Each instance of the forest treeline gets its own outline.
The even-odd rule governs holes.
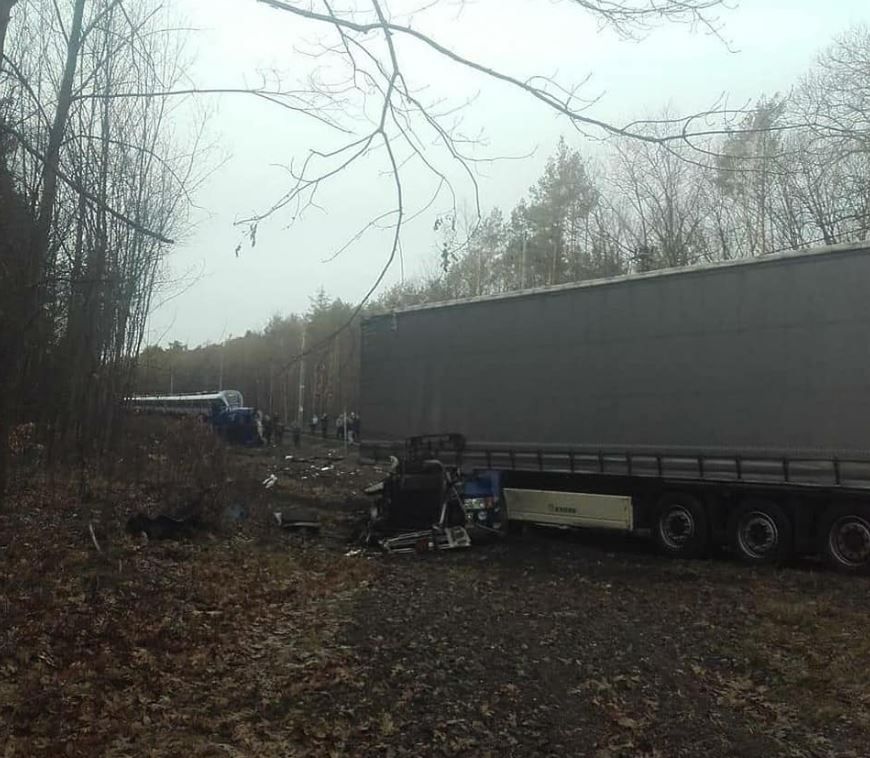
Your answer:
[[[471,208],[435,218],[433,252],[428,273],[390,288],[367,307],[360,316],[406,306],[714,261],[766,255],[797,248],[865,240],[870,232],[870,29],[860,25],[843,34],[827,48],[789,94],[762,97],[743,113],[734,114],[731,126],[707,140],[704,152],[681,140],[613,142],[591,160],[563,138],[547,161],[539,179],[509,213],[495,207],[480,218]],[[192,391],[223,386],[242,390],[247,402],[293,420],[301,401],[304,417],[358,409],[359,317],[344,330],[355,310],[351,304],[329,298],[322,289],[313,299],[308,313],[273,317],[265,328],[222,343],[189,349],[180,343],[143,350],[136,385],[142,392]],[[650,137],[670,135],[668,113],[649,121]],[[302,360],[304,332],[307,346]]]

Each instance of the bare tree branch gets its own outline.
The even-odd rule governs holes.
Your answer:
[[[93,205],[109,214],[114,218],[147,237],[164,244],[173,244],[174,240],[161,233],[148,228],[127,215],[114,208],[64,171],[57,163],[48,163],[46,156],[40,151],[33,147],[22,133],[0,122],[0,130],[11,134],[22,148],[30,155],[42,163],[48,165],[62,182]]]

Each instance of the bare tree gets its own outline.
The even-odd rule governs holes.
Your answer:
[[[190,147],[174,143],[167,128],[168,104],[187,97],[179,38],[156,2],[125,3],[119,0],[73,0],[65,8],[52,0],[24,0],[15,19],[22,36],[10,35],[0,92],[12,105],[12,118],[0,122],[0,135],[11,148],[9,171],[28,199],[33,220],[27,239],[16,255],[26,273],[11,285],[0,269],[4,316],[11,315],[15,328],[5,328],[0,345],[5,365],[3,397],[11,406],[0,409],[0,427],[15,417],[42,420],[53,430],[50,440],[74,442],[82,462],[108,440],[117,401],[129,383],[168,243],[180,230],[192,192],[203,175],[199,137]],[[0,198],[0,222],[10,205]],[[0,448],[6,443],[0,428]]]
[[[798,111],[808,124],[812,125],[816,134],[828,140],[836,141],[846,153],[857,148],[865,151],[870,150],[870,27],[864,24],[854,26],[836,38],[830,46],[821,54],[815,66],[804,78],[796,92]]]
[[[12,9],[18,0],[0,0],[0,70],[2,70],[3,64],[3,56],[5,49],[5,42]]]
[[[477,219],[481,216],[472,139],[460,131],[455,112],[463,103],[429,102],[409,83],[412,77],[402,64],[413,48],[425,50],[456,67],[459,72],[473,74],[523,94],[537,104],[561,116],[576,131],[597,137],[625,137],[663,146],[705,140],[716,132],[700,114],[668,122],[668,128],[654,133],[646,122],[618,125],[593,116],[594,98],[584,95],[582,84],[563,84],[533,72],[517,75],[496,69],[451,48],[449,43],[424,31],[424,10],[400,15],[395,8],[392,16],[380,0],[301,2],[257,0],[321,33],[323,40],[314,51],[322,71],[343,67],[343,77],[314,76],[311,81],[311,113],[329,114],[332,131],[325,146],[312,148],[300,165],[290,167],[294,179],[287,191],[261,212],[240,221],[253,241],[260,223],[279,213],[286,213],[292,221],[310,207],[326,185],[357,164],[373,157],[380,170],[393,178],[393,199],[363,232],[387,224],[393,234],[382,266],[357,307],[357,314],[380,285],[400,251],[403,225],[447,197],[448,207],[436,212],[456,214],[457,193],[449,176],[458,169],[470,185]],[[716,12],[723,4],[718,0],[564,0],[576,13],[625,38],[640,37],[658,24],[685,24],[718,35]],[[408,196],[402,179],[413,164],[430,173],[435,187],[432,195],[419,199]],[[556,249],[551,255],[553,281],[561,278],[559,259],[565,254]],[[367,118],[374,101],[378,103],[372,124]]]
[[[789,153],[792,157],[780,172],[784,178],[782,192],[788,195],[794,207],[792,225],[787,236],[789,240],[804,238],[827,243],[867,238],[870,233],[867,174],[870,163],[870,29],[865,25],[856,25],[837,37],[798,85],[790,101],[792,120],[802,125],[789,139]]]
[[[648,143],[624,141],[613,145],[611,162],[608,166],[609,193],[623,196],[624,200],[623,220],[631,238],[631,255],[642,269],[686,266],[709,257],[706,233],[707,210],[699,202],[704,186],[712,172],[694,161],[687,161],[675,151],[664,151]]]

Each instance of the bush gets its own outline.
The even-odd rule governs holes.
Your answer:
[[[121,443],[117,452],[111,478],[115,480],[157,491],[161,512],[174,515],[197,516],[206,521],[216,521],[223,509],[227,479],[227,450],[210,425],[198,419],[153,417],[130,414],[122,423]]]

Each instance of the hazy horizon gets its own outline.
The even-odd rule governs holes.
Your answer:
[[[272,315],[306,311],[310,297],[322,286],[332,296],[355,302],[369,289],[390,245],[388,234],[370,233],[331,263],[321,262],[374,216],[391,208],[390,183],[370,161],[325,187],[320,210],[311,210],[290,229],[286,215],[262,223],[253,249],[235,220],[267,209],[288,185],[287,165],[329,137],[313,120],[297,117],[271,104],[239,94],[203,97],[200,104],[209,111],[207,137],[216,146],[210,161],[222,163],[195,195],[194,226],[169,254],[168,267],[176,286],[158,295],[145,340],[150,343],[178,340],[192,346],[261,329]],[[451,47],[490,66],[523,78],[536,74],[551,75],[567,85],[591,76],[583,91],[591,97],[602,96],[588,114],[617,124],[663,112],[691,113],[722,102],[738,108],[760,96],[786,92],[836,34],[870,16],[855,0],[820,9],[817,3],[765,0],[720,11],[722,40],[701,30],[665,25],[638,42],[620,40],[614,32],[600,30],[578,8],[513,1],[469,4],[460,14],[452,3],[419,15],[414,22]],[[443,97],[455,105],[474,97],[463,113],[466,133],[482,132],[487,144],[476,148],[476,157],[527,156],[478,166],[482,209],[501,207],[506,213],[527,193],[562,134],[585,156],[594,157],[600,144],[574,132],[570,125],[527,95],[410,48],[402,50],[405,75],[433,101]],[[294,48],[314,41],[320,29],[264,5],[221,0],[179,0],[175,5],[193,28],[187,49],[195,59],[190,71],[191,82],[200,87],[234,87],[258,83],[258,69],[283,69],[285,86],[308,74],[313,60]],[[404,229],[402,253],[379,290],[434,265],[436,237],[431,228],[436,214],[450,205],[445,198]],[[402,175],[413,209],[424,207],[431,179],[415,169]],[[471,184],[457,183],[461,204],[472,201]]]

